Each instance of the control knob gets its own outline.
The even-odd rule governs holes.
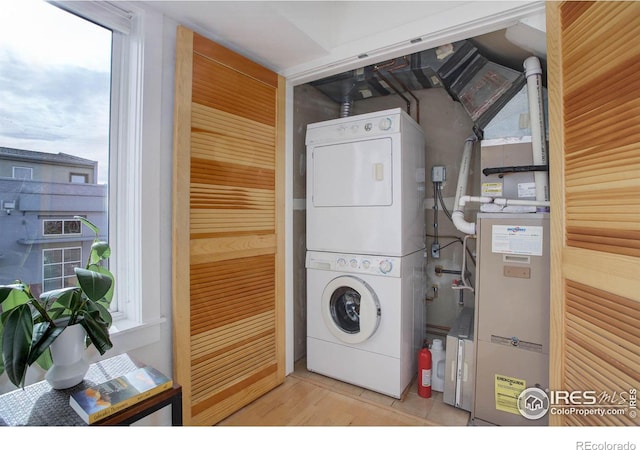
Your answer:
[[[391,119],[387,117],[382,119],[379,124],[379,128],[384,131],[385,131],[390,129],[392,125],[392,121]]]
[[[391,261],[387,260],[384,260],[380,262],[379,267],[380,271],[385,274],[390,272],[392,269],[392,265]]]

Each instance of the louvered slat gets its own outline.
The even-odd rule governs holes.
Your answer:
[[[184,390],[183,405],[186,425],[212,425],[284,381],[283,322],[282,288],[283,240],[277,236],[283,225],[281,204],[283,192],[282,132],[284,128],[282,79],[272,72],[184,28],[179,26],[177,75],[174,192],[174,242],[181,242],[175,251],[174,305],[177,374]]]
[[[637,32],[637,24],[632,21],[607,21],[606,18],[628,13],[626,4],[621,3],[605,6],[595,4],[587,8],[578,8],[583,16],[576,16],[573,7],[563,7],[563,20],[571,23],[563,38],[563,65],[572,69],[564,77],[565,151],[565,169],[567,245],[628,256],[640,256],[638,241],[640,230],[640,152],[637,145],[640,140],[640,78],[640,36]],[[590,65],[593,59],[599,54],[606,55],[607,64]],[[591,31],[586,35],[575,32],[588,27]],[[626,41],[624,47],[617,44],[622,37]],[[588,51],[589,58],[584,57]]]
[[[640,36],[637,32],[640,10],[638,2],[547,2],[547,28],[550,147],[550,176],[552,212],[551,317],[550,389],[569,391],[595,391],[603,407],[616,396],[616,403],[640,384],[640,285],[637,268],[640,260],[640,114],[639,78],[637,74],[640,69]],[[550,425],[600,426],[639,425],[640,421],[627,410],[621,415],[604,415],[558,414],[550,416]]]

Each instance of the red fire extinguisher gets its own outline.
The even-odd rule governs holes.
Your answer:
[[[418,358],[418,395],[424,398],[431,398],[432,357],[430,350],[426,346],[419,351]]]

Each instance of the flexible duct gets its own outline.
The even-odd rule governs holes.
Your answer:
[[[452,213],[452,220],[455,227],[460,231],[466,234],[475,234],[475,223],[467,222],[464,217],[464,204],[460,205],[461,198],[466,195],[468,177],[470,169],[471,160],[473,147],[477,139],[474,135],[466,139],[461,160],[459,173],[454,203],[454,209]]]
[[[539,59],[535,56],[531,56],[524,61],[525,74],[527,81],[527,88],[532,139],[533,155],[533,164],[546,166],[548,162],[547,154],[545,125],[543,112],[542,77],[542,70]],[[534,174],[537,201],[549,201],[548,178],[548,173],[536,171]]]
[[[345,118],[350,116],[351,109],[353,105],[353,101],[349,100],[345,100],[342,104],[341,102],[340,111],[340,116],[341,118]]]

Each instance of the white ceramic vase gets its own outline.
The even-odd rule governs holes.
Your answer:
[[[82,382],[89,368],[89,364],[85,359],[85,330],[79,323],[66,328],[56,339],[50,347],[53,362],[53,366],[45,373],[45,378],[50,385],[55,389],[64,389],[72,387]]]

